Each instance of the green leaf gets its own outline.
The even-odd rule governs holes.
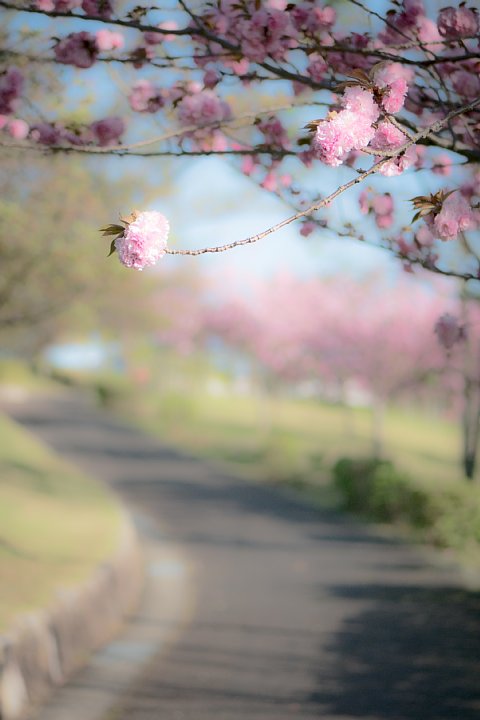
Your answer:
[[[104,236],[118,235],[123,234],[125,228],[121,226],[116,224],[111,224],[100,228],[100,230]]]
[[[107,256],[108,257],[115,253],[116,249],[115,243],[116,239],[114,239],[111,241],[110,250]]]

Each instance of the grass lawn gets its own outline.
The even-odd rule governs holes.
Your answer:
[[[16,615],[42,607],[52,601],[57,590],[74,584],[88,577],[94,566],[109,556],[115,548],[120,529],[121,513],[118,503],[108,490],[59,459],[44,445],[8,419],[0,415],[0,632],[4,631]]]
[[[257,399],[249,396],[203,396],[199,394],[191,397],[186,405],[185,398],[179,398],[177,403],[179,410],[175,412],[176,399],[172,397],[159,401],[155,411],[146,412],[147,425],[174,444],[188,448],[204,456],[227,463],[233,469],[259,479],[303,479],[320,484],[330,480],[330,470],[335,461],[342,456],[368,456],[371,452],[371,418],[368,410],[343,408],[317,402],[272,398]],[[385,420],[385,453],[397,466],[412,475],[419,483],[434,487],[446,487],[463,483],[459,463],[461,440],[458,426],[440,419],[398,410],[387,410]]]

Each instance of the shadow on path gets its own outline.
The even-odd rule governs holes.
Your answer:
[[[366,585],[362,586],[339,586],[328,589],[333,597],[367,604],[364,610],[345,619],[339,630],[327,644],[328,670],[317,677],[317,688],[311,699],[321,706],[328,717],[377,718],[392,720],[478,720],[480,716],[480,594],[449,587],[435,587]]]

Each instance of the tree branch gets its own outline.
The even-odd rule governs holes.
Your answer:
[[[341,186],[327,197],[313,204],[305,210],[300,211],[265,230],[252,236],[219,246],[208,247],[192,250],[179,250],[167,249],[167,253],[173,255],[187,255],[194,256],[209,253],[218,253],[242,246],[255,243],[285,227],[300,218],[310,215],[332,203],[337,197],[378,171],[381,167],[392,159],[397,158],[404,154],[406,150],[417,142],[442,129],[450,120],[475,108],[480,104],[480,97],[458,110],[453,111],[444,118],[437,121],[425,129],[418,132],[407,142],[392,152],[391,156],[373,165],[369,170],[362,172],[355,178]]]

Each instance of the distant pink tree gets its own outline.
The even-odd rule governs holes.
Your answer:
[[[391,287],[374,280],[355,281],[346,279],[298,279],[286,273],[253,288],[242,301],[237,298],[218,305],[209,313],[209,328],[231,346],[249,354],[270,376],[287,382],[317,379],[341,387],[349,380],[356,380],[371,394],[374,414],[373,436],[375,453],[380,453],[382,444],[382,408],[396,395],[405,394],[424,382],[428,373],[439,372],[444,366],[444,355],[434,332],[435,323],[441,313],[451,307],[451,301],[442,298],[435,292],[406,277]]]

